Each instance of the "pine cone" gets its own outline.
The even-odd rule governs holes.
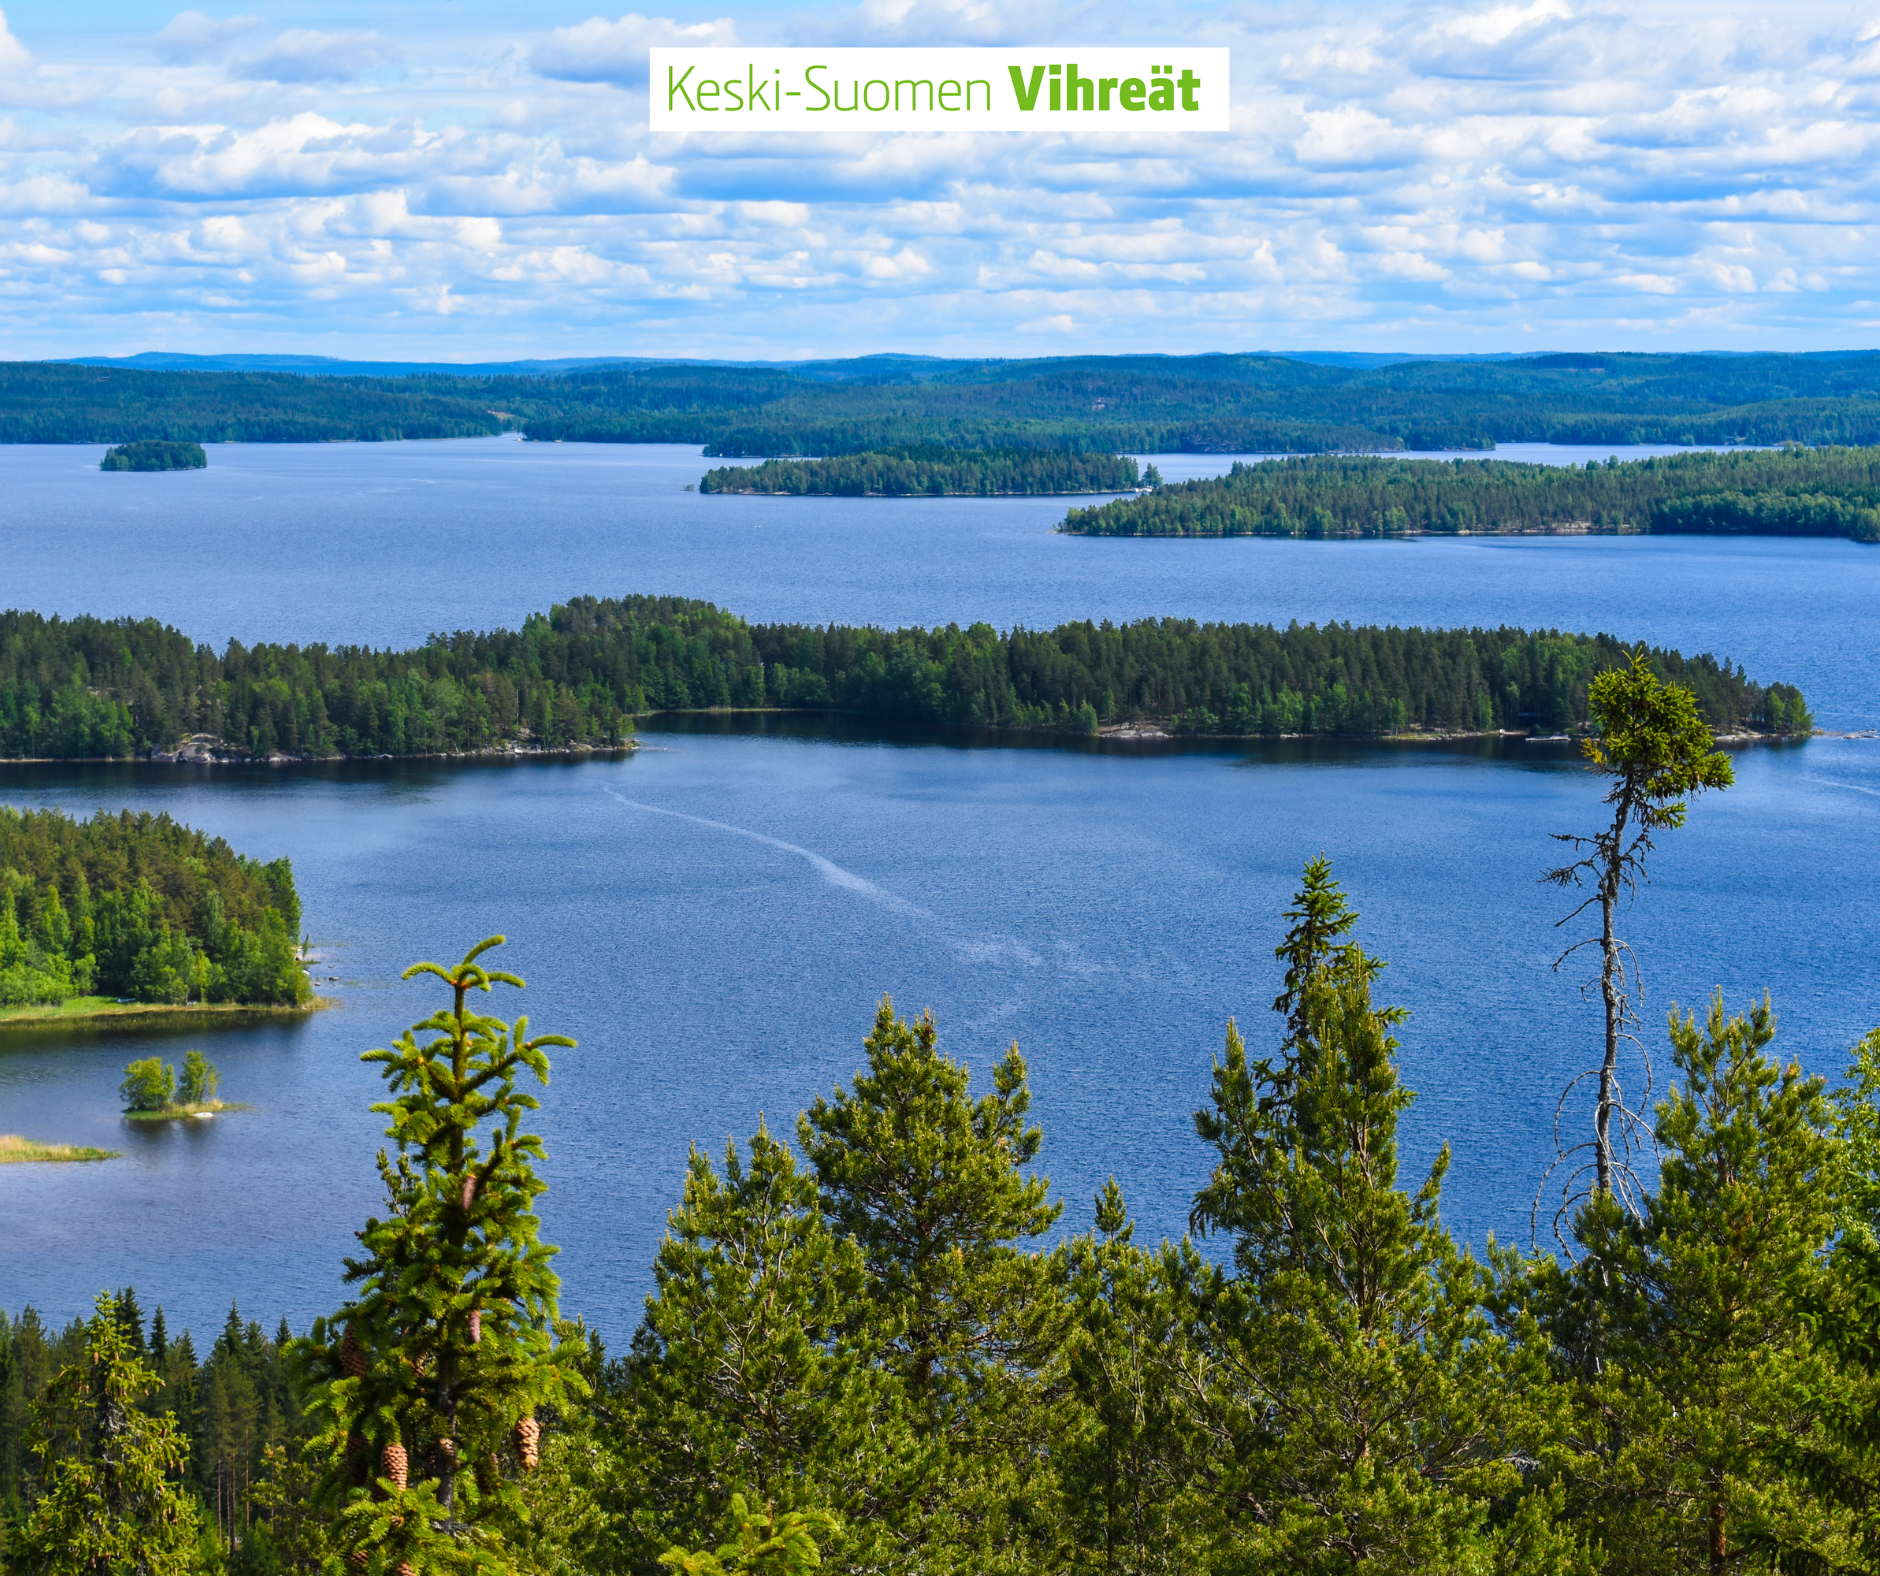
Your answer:
[[[364,1549],[355,1549],[348,1556],[348,1565],[354,1570],[363,1572],[369,1567],[369,1557]]]
[[[514,1442],[524,1470],[533,1470],[538,1464],[539,1452],[540,1424],[532,1417],[522,1417],[516,1424],[514,1430]]]
[[[472,1174],[465,1177],[462,1189],[461,1201],[463,1210],[468,1213],[473,1205],[477,1190],[476,1176]]]
[[[397,1576],[416,1576],[415,1568],[409,1561],[401,1561],[396,1569]]]
[[[501,1479],[500,1467],[495,1454],[489,1454],[478,1463],[475,1470],[476,1481],[479,1491],[486,1495],[493,1494]]]
[[[458,1449],[453,1438],[446,1436],[438,1439],[436,1445],[436,1453],[440,1460],[452,1467],[456,1466],[458,1459]]]
[[[356,1325],[348,1323],[340,1347],[340,1361],[343,1369],[348,1376],[354,1379],[364,1377],[368,1366],[366,1354],[358,1336]]]
[[[394,1442],[386,1445],[381,1453],[381,1475],[392,1482],[399,1491],[405,1490],[408,1482],[408,1454],[402,1444]]]
[[[472,1345],[480,1344],[481,1334],[481,1309],[472,1309],[469,1314],[469,1338]]]

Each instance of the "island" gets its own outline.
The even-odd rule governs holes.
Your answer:
[[[977,450],[916,446],[810,459],[773,459],[756,466],[717,468],[706,473],[699,484],[700,493],[726,493],[902,497],[931,496],[1023,496],[1132,492],[1142,485],[1159,485],[1160,476],[1151,465],[1145,479],[1133,458],[1118,454],[1030,449]]]
[[[1622,462],[1615,459],[1565,466],[1468,459],[1445,461],[1346,456],[1236,462],[1226,475],[1161,487],[1148,494],[1070,512],[1059,528],[1066,533],[1099,536],[1270,536],[1348,538],[1443,534],[1657,533],[1661,534],[1836,536],[1880,543],[1880,447],[1789,448],[1689,453]]]
[[[575,598],[524,620],[521,631],[459,632],[407,651],[231,643],[223,655],[158,622],[0,614],[0,754],[46,758],[108,755],[235,764],[441,753],[541,756],[623,746],[636,717],[657,713],[779,710],[837,712],[878,722],[1040,733],[1215,736],[1552,734],[1585,726],[1592,677],[1630,662],[1634,646],[1611,636],[1544,630],[1225,624],[1150,618],[1119,625],[1077,620],[1047,631],[952,625],[930,629],[751,623],[708,602],[676,597]],[[1652,649],[1653,670],[1692,689],[1718,734],[1779,739],[1806,737],[1814,723],[1799,689],[1780,681],[1762,683],[1716,657]]]
[[[118,1158],[119,1152],[94,1147],[36,1142],[16,1135],[0,1134],[0,1165],[20,1163],[52,1163],[98,1161]]]
[[[127,811],[77,820],[58,810],[0,808],[0,1028],[26,1023],[77,1022],[126,1010],[245,1013],[261,1010],[309,1011],[314,995],[294,938],[301,910],[289,859],[260,862],[166,815]]]
[[[148,472],[205,468],[207,464],[206,450],[198,443],[150,439],[129,442],[110,448],[101,461],[99,469],[107,471],[135,471]]]

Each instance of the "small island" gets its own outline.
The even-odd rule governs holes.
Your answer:
[[[1112,453],[1030,449],[957,449],[928,445],[806,459],[772,459],[755,466],[718,468],[707,473],[698,485],[701,493],[906,497],[959,496],[1035,496],[1131,492],[1161,483],[1152,465],[1145,480],[1132,457]]]
[[[216,1098],[220,1074],[199,1050],[190,1050],[185,1057],[180,1079],[176,1067],[153,1057],[129,1063],[119,1092],[125,1103],[124,1117],[134,1121],[165,1121],[183,1118],[211,1117],[224,1112],[243,1111],[250,1107]]]
[[[15,1135],[0,1134],[0,1165],[22,1163],[51,1163],[101,1161],[119,1157],[119,1152],[86,1146],[41,1143]]]
[[[151,439],[133,441],[110,448],[100,463],[100,470],[150,472],[207,468],[207,455],[201,444],[193,442]]]

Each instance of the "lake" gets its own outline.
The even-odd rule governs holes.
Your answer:
[[[248,1314],[301,1324],[339,1299],[338,1262],[376,1201],[377,1079],[356,1058],[435,1005],[398,970],[504,930],[537,1029],[576,1035],[543,1099],[545,1235],[561,1245],[566,1302],[620,1342],[631,1329],[689,1145],[790,1125],[804,1102],[854,1071],[878,995],[937,1011],[944,1045],[981,1072],[1014,1037],[1029,1058],[1046,1171],[1079,1229],[1105,1176],[1120,1180],[1149,1238],[1179,1231],[1207,1161],[1190,1125],[1229,1014],[1270,1045],[1279,917],[1305,858],[1329,851],[1388,970],[1383,995],[1409,1007],[1402,1068],[1421,1097],[1407,1120],[1406,1173],[1454,1145],[1444,1217],[1464,1239],[1525,1234],[1557,1087],[1598,1047],[1599,1015],[1551,965],[1561,898],[1534,878],[1556,855],[1548,833],[1592,824],[1597,788],[1561,746],[1282,745],[1161,751],[983,746],[918,734],[862,741],[825,725],[714,723],[649,732],[637,757],[577,764],[394,764],[281,771],[78,765],[0,767],[0,799],[16,805],[164,808],[262,858],[291,854],[335,1008],[301,1022],[187,1035],[11,1032],[0,1037],[0,1130],[125,1150],[110,1165],[0,1169],[0,1307],[31,1301],[61,1321],[126,1281],[203,1336],[237,1297]],[[1544,623],[1617,632],[1738,657],[1760,676],[1796,679],[1831,727],[1869,726],[1880,556],[1844,543],[1573,538],[1357,543],[1094,541],[1053,535],[1061,501],[733,499],[682,493],[703,467],[696,453],[487,443],[214,448],[207,473],[98,474],[96,450],[0,450],[9,487],[0,600],[49,611],[152,612],[203,637],[411,641],[430,629],[507,623],[568,594],[676,590],[762,617],[1047,624],[1075,615]],[[1870,960],[1879,941],[1880,742],[1824,739],[1736,753],[1739,782],[1664,839],[1654,881],[1628,920],[1645,962],[1655,1046],[1668,1005],[1773,991],[1786,1050],[1831,1075],[1880,1012]],[[133,1131],[115,1115],[124,1062],[197,1045],[222,1067],[225,1094],[259,1109],[174,1130]]]

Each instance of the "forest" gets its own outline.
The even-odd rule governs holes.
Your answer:
[[[1627,661],[1631,648],[1614,638],[1547,631],[1204,624],[1171,619],[1000,632],[985,624],[890,631],[869,627],[751,624],[706,602],[664,597],[579,598],[526,618],[520,631],[441,633],[414,650],[232,643],[221,653],[155,621],[0,613],[0,756],[111,759],[174,752],[180,741],[205,738],[257,759],[612,747],[631,737],[635,715],[723,708],[841,711],[887,722],[1095,734],[1104,726],[1142,722],[1199,735],[1356,735],[1398,732],[1557,732],[1583,725],[1591,678]],[[1712,656],[1653,650],[1654,668],[1695,690],[1711,725],[1729,732],[1806,735],[1813,723],[1800,691],[1781,681],[1764,684]]]
[[[48,363],[0,363],[0,443],[121,442],[133,439],[277,442],[471,436],[515,428],[540,441],[695,443],[725,457],[853,454],[919,445],[978,450],[1022,448],[1074,452],[1317,452],[1439,448],[1492,449],[1496,443],[1880,444],[1880,353],[1728,356],[1615,353],[1541,356],[1494,362],[1407,362],[1375,367],[1335,366],[1271,355],[1133,356],[954,361],[892,355],[772,366],[699,363],[577,368],[553,373],[331,377],[272,372],[204,372]]]
[[[1880,447],[1783,448],[1773,450],[1699,453],[1561,466],[1482,460],[1435,461],[1340,456],[1235,463],[1227,475],[1162,486],[1149,495],[1071,511],[1059,529],[1085,535],[1372,537],[1393,535],[1562,531],[1838,536],[1880,543]]]
[[[148,439],[127,443],[109,449],[100,463],[100,469],[108,471],[157,471],[202,468],[207,466],[207,456],[200,444],[193,442],[175,442],[159,439]]]
[[[706,473],[698,486],[701,493],[737,493],[854,496],[1039,495],[1133,491],[1141,482],[1136,461],[1126,455],[1038,450],[964,450],[930,446],[801,460],[770,460],[752,467],[720,467]],[[1148,485],[1155,485],[1160,476],[1151,465]]]
[[[77,820],[57,810],[20,810],[0,805],[0,1007],[52,1003],[94,994],[176,1005],[192,1002],[297,1005],[311,1000],[311,986],[296,957],[300,904],[289,859],[260,862],[165,815],[126,811]]]
[[[0,1507],[18,1576],[89,1568],[56,1560],[79,1547],[119,1548],[147,1576],[307,1576],[343,1570],[502,1576],[802,1576],[1300,1572],[1312,1576],[1654,1576],[1880,1571],[1880,1030],[1857,1045],[1840,1092],[1798,1067],[1767,1001],[1672,1015],[1654,1038],[1667,1076],[1647,1121],[1656,1164],[1639,1188],[1581,1187],[1529,1244],[1458,1245],[1441,1221],[1447,1145],[1423,1175],[1399,1167],[1399,1127],[1415,1099],[1396,1071],[1404,1020],[1323,857],[1266,936],[1285,972],[1272,1012],[1229,1023],[1193,1120],[1207,1169],[1180,1241],[1139,1239],[1116,1178],[1097,1192],[1090,1229],[1064,1233],[1018,1043],[981,1078],[943,1047],[938,1023],[881,1002],[855,1072],[779,1126],[689,1157],[627,1351],[613,1357],[564,1304],[535,1211],[543,1148],[522,1125],[560,1039],[463,1012],[461,991],[515,983],[478,960],[426,970],[460,1002],[366,1059],[387,1079],[386,1211],[365,1221],[336,1313],[270,1340],[233,1310],[205,1357],[124,1291],[57,1332],[30,1308],[0,1320]]]

